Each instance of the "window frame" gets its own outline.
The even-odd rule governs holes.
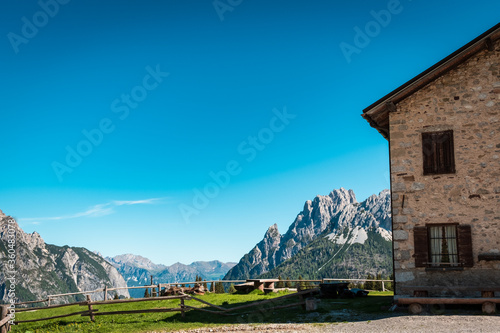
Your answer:
[[[422,159],[423,175],[451,174],[456,173],[454,141],[454,130],[443,130],[445,131],[421,132],[422,150]]]
[[[472,228],[470,224],[448,223],[429,223],[422,226],[415,226],[413,229],[414,251],[415,267],[425,267],[428,271],[436,270],[440,271],[447,270],[462,270],[466,267],[474,267],[474,261],[472,245]],[[433,265],[432,263],[430,247],[430,227],[442,226],[443,225],[447,226],[456,225],[456,238],[457,246],[458,262],[453,265]]]
[[[459,244],[458,227],[458,223],[438,223],[434,224],[426,224],[427,231],[428,243],[427,242],[428,248],[428,261],[427,263],[428,267],[438,268],[457,267],[461,267],[462,265],[460,261]],[[432,257],[436,255],[444,255],[440,252],[439,254],[432,253],[432,239],[438,239],[442,240],[444,238],[432,238],[431,228],[438,228],[447,227],[450,226],[455,226],[455,238],[446,237],[446,239],[455,239],[456,245],[456,254],[447,254],[450,255],[456,256],[456,262],[454,263],[450,262],[446,263],[444,262],[434,263]]]

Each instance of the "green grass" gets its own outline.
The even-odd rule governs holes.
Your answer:
[[[272,303],[240,311],[236,316],[224,316],[196,311],[188,311],[183,319],[180,313],[153,313],[122,315],[96,316],[96,321],[92,323],[88,317],[76,316],[31,323],[24,323],[13,327],[12,332],[30,332],[34,333],[51,332],[133,332],[170,331],[235,324],[281,323],[294,322],[338,322],[346,320],[329,314],[332,311],[350,309],[357,312],[374,313],[381,312],[381,306],[389,306],[392,301],[392,292],[370,292],[370,297],[344,300],[345,299],[322,300],[314,320],[307,319],[311,313],[304,310],[300,307],[296,307],[271,311]],[[255,293],[246,295],[230,294],[209,294],[197,297],[213,304],[229,308],[278,297],[289,293],[281,292],[276,294],[260,295]],[[156,301],[118,304],[112,305],[95,305],[93,309],[99,309],[99,312],[160,308],[179,308],[179,300]],[[20,312],[16,314],[16,320],[25,320],[46,317],[87,310],[87,306],[79,306],[75,306],[29,312]],[[209,307],[194,300],[186,301],[186,305],[208,309]],[[292,297],[282,301],[278,305],[298,302],[298,298]],[[254,309],[258,310],[251,314],[243,313]],[[343,302],[348,304],[337,304]]]

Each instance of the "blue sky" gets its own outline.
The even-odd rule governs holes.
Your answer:
[[[126,253],[141,254],[158,263],[191,262],[197,260],[237,261],[261,239],[266,229],[275,222],[283,234],[308,199],[340,187],[353,189],[360,200],[389,187],[387,142],[360,117],[362,109],[499,22],[500,3],[491,1],[348,1],[179,0],[113,1],[44,0],[3,2],[0,14],[1,30],[0,56],[2,115],[0,209],[15,217],[26,232],[38,231],[47,243],[86,247],[111,256]]]

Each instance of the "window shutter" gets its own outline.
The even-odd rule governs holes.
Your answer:
[[[453,131],[446,131],[443,135],[443,140],[444,140],[443,144],[444,156],[443,171],[449,173],[455,173],[454,152]]]
[[[453,134],[453,130],[447,131],[422,133],[423,166],[424,175],[431,174],[454,173],[455,171],[454,151]]]
[[[429,261],[428,246],[428,240],[427,227],[414,227],[413,231],[414,235],[415,265],[417,267],[427,267],[427,262]]]
[[[458,235],[458,245],[459,261],[462,263],[464,267],[473,267],[474,260],[473,259],[472,245],[471,226],[469,225],[460,225],[457,227]]]
[[[422,139],[423,157],[423,161],[424,175],[427,174],[431,174],[435,172],[434,165],[434,158],[435,151],[432,138],[432,133],[422,133]]]

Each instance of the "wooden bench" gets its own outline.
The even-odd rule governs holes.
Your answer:
[[[254,285],[254,290],[257,289],[264,291],[264,289],[273,289],[274,291],[274,283],[279,281],[279,279],[249,279],[248,278],[247,283],[253,283]]]
[[[482,304],[482,311],[487,314],[492,314],[496,312],[496,304],[500,302],[500,297],[495,297],[495,292],[500,292],[500,287],[489,287],[467,286],[402,286],[401,289],[413,291],[414,297],[401,297],[395,296],[395,301],[399,304],[405,304],[409,305],[409,312],[413,314],[418,314],[422,312],[422,304],[428,305],[431,304]],[[429,297],[429,292],[438,292],[443,290],[452,291],[476,291],[481,292],[481,297]]]

